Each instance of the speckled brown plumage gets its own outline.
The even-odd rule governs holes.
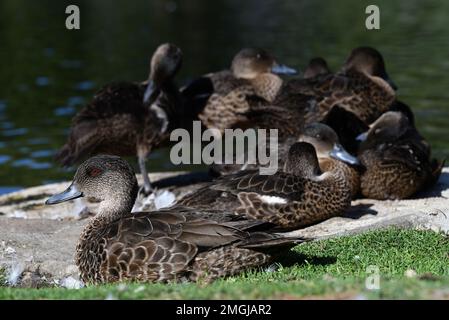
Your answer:
[[[221,277],[233,275],[253,267],[261,266],[273,260],[278,254],[303,241],[300,237],[285,237],[271,231],[272,226],[261,221],[251,221],[220,210],[201,210],[179,206],[155,212],[130,212],[137,195],[137,180],[131,167],[124,161],[117,157],[100,155],[89,159],[78,168],[71,186],[63,193],[52,196],[46,203],[55,204],[83,196],[95,199],[100,202],[97,215],[91,219],[82,232],[76,249],[75,262],[79,269],[81,278],[86,284],[94,284],[124,281],[163,282],[187,280],[208,282]],[[251,229],[257,225],[257,231]]]
[[[401,199],[410,197],[436,182],[441,172],[442,164],[430,158],[430,147],[417,131],[406,114],[398,111],[390,111],[381,116],[376,122],[372,124],[370,129],[366,134],[360,148],[359,157],[366,170],[361,177],[361,192],[365,197],[377,199]]]
[[[395,92],[393,87],[389,84],[389,80],[381,54],[375,49],[367,47],[361,47],[353,50],[341,71],[335,74],[326,74],[308,79],[291,80],[286,85],[286,91],[288,95],[302,94],[313,97],[317,105],[319,114],[323,117],[334,105],[338,105],[354,113],[362,120],[366,123],[370,123],[379,117],[382,113],[386,111],[395,98]]]
[[[285,121],[286,117],[277,117],[271,124],[269,121],[273,114],[267,114],[265,118],[255,117],[254,113],[261,113],[261,108],[252,109],[259,106],[269,106],[271,110],[278,105],[271,103],[277,95],[283,84],[283,80],[271,72],[276,63],[274,58],[264,50],[250,48],[241,50],[234,58],[231,69],[208,74],[194,81],[182,90],[182,95],[186,104],[199,111],[199,117],[204,125],[209,128],[217,128],[223,133],[223,129],[248,127],[248,123],[255,128],[266,128],[268,123],[273,128],[290,127],[289,121]],[[296,117],[295,113],[291,113],[290,117]],[[283,111],[279,108],[276,115]],[[282,126],[278,125],[281,118]]]
[[[272,223],[282,228],[294,228],[318,222],[340,214],[350,205],[351,194],[350,185],[341,171],[333,171],[320,174],[314,147],[307,143],[296,143],[290,148],[287,162],[283,171],[279,171],[272,175],[260,175],[258,171],[242,171],[238,173],[222,177],[204,187],[181,199],[178,204],[191,207],[204,208],[222,208],[253,219],[260,220]]]
[[[195,117],[194,112],[189,115],[182,105],[177,87],[171,82],[180,67],[182,56],[180,49],[171,44],[162,44],[155,52],[152,58],[150,75],[149,80],[141,83],[113,83],[105,86],[96,93],[91,101],[73,118],[70,132],[67,142],[58,153],[56,157],[57,161],[66,166],[78,163],[93,155],[105,153],[123,156],[138,156],[140,168],[145,178],[145,188],[148,192],[150,188],[144,163],[150,152],[168,139],[171,130],[182,125],[181,121]]]

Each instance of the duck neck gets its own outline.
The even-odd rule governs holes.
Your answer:
[[[116,220],[120,218],[124,215],[131,212],[134,202],[130,199],[109,199],[109,200],[101,202],[96,217],[94,217],[104,221],[111,222]]]

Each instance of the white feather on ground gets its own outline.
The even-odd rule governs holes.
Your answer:
[[[24,268],[23,264],[19,263],[15,263],[17,264],[12,265],[9,270],[7,279],[7,283],[11,286],[15,286],[18,282],[20,277],[22,274],[24,270]]]
[[[133,208],[132,212],[146,211],[157,210],[171,206],[176,200],[175,194],[167,190],[158,191],[160,190],[155,190],[153,193],[146,197],[143,197],[139,195]]]

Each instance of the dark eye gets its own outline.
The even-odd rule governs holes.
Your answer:
[[[258,59],[262,58],[261,57],[261,54],[257,54],[256,57]]]
[[[317,139],[320,139],[321,137],[320,133],[319,135],[318,133],[316,136]]]
[[[98,177],[101,173],[102,175],[103,170],[97,167],[92,167],[87,170],[87,174],[91,177]]]

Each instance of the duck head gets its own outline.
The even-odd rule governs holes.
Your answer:
[[[350,70],[354,70],[368,75],[377,77],[381,78],[388,83],[390,87],[394,90],[398,89],[395,83],[391,79],[387,73],[383,57],[379,51],[371,47],[359,47],[354,49],[353,49],[350,55],[347,59],[343,67],[343,71]]]
[[[125,212],[128,213],[132,209],[135,200],[137,196],[138,188],[137,180],[133,170],[127,162],[116,156],[102,155],[98,155],[87,160],[79,166],[76,172],[71,185],[64,191],[50,197],[46,202],[47,205],[56,204],[82,197],[86,197],[100,202],[99,215],[104,211],[121,213]]]
[[[245,48],[235,55],[231,65],[231,70],[236,78],[253,79],[261,74],[270,73],[292,75],[296,74],[297,70],[281,64],[277,63],[273,56],[264,50],[256,48]]]
[[[359,165],[360,163],[358,159],[347,152],[339,142],[338,136],[333,129],[326,125],[321,123],[311,123],[313,124],[306,125],[302,134],[300,135],[299,140],[300,141],[306,142],[311,144],[315,147],[318,158],[328,158],[330,157],[349,164],[352,165]]]
[[[300,175],[305,177],[312,178],[320,174],[320,169],[318,160],[316,154],[315,148],[311,144],[304,142],[295,142],[289,149],[286,161],[284,167],[284,171],[296,175]]]
[[[151,60],[151,68],[147,87],[144,94],[143,101],[145,103],[151,103],[158,95],[158,91],[166,84],[172,81],[172,80],[182,65],[182,51],[177,46],[167,43],[159,46],[154,53]]]
[[[370,148],[381,143],[390,142],[394,141],[405,134],[410,127],[410,123],[408,117],[403,112],[397,111],[388,111],[371,124],[369,130],[359,135],[356,139],[361,142],[360,147],[361,150],[369,149]]]
[[[303,77],[304,79],[313,78],[320,75],[325,75],[331,73],[326,61],[322,58],[321,57],[317,57],[310,60],[308,65],[305,70],[304,73]]]

